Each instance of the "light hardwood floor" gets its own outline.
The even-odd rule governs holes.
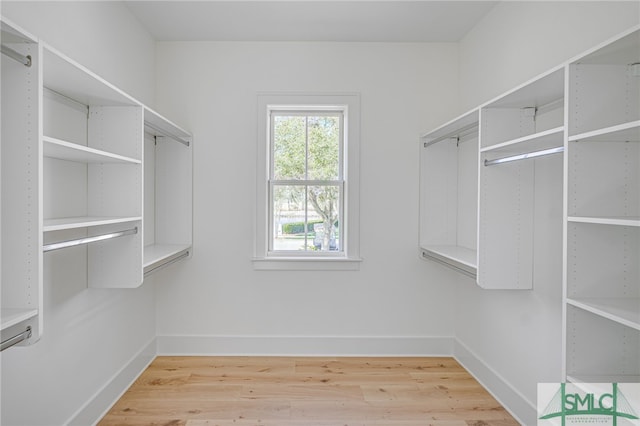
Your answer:
[[[500,404],[452,358],[442,357],[398,358],[208,357],[158,357],[104,417],[98,426],[125,425],[249,426],[369,426],[509,426],[518,424]]]

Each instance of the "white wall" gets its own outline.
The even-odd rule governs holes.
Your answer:
[[[637,23],[640,19],[640,3],[635,1],[504,1],[495,6],[460,42],[460,99],[462,111],[466,111],[503,93],[591,48]]]
[[[457,107],[457,44],[285,43],[264,43],[164,42],[158,44],[158,105],[194,133],[194,258],[167,270],[159,279],[157,316],[160,353],[393,353],[443,351],[451,350],[429,339],[434,336],[453,336],[453,287],[450,272],[417,259],[418,176],[418,135],[454,112]],[[358,272],[330,272],[253,271],[255,176],[257,132],[257,93],[274,92],[357,92],[361,94],[361,254],[364,259]]]
[[[469,109],[510,89],[610,38],[640,21],[639,2],[505,2],[497,5],[460,43],[460,97],[463,110]],[[482,361],[502,383],[493,388],[506,401],[520,401],[514,407],[525,424],[534,424],[537,382],[561,382],[562,349],[561,340],[561,282],[537,282],[532,291],[482,291],[469,279],[459,277],[457,287],[456,337],[462,346],[461,353]],[[510,389],[505,392],[501,391],[503,385]],[[560,222],[556,232],[562,232]],[[539,237],[536,244],[544,244]],[[556,251],[559,246],[549,244]],[[559,187],[562,176],[557,176]]]
[[[86,271],[58,259],[64,253],[52,253],[45,256],[44,333],[40,341],[29,347],[15,347],[1,353],[1,421],[2,425],[57,425],[66,423],[78,413],[77,424],[88,424],[87,413],[104,408],[110,401],[100,401],[102,406],[81,408],[116,376],[121,379],[134,372],[122,371],[128,364],[139,368],[155,354],[155,288],[150,282],[135,290],[86,289]],[[63,2],[37,3],[30,2],[16,3],[2,2],[2,12],[4,16],[141,100],[153,101],[155,66],[155,42],[139,26],[123,6],[117,3],[67,3]],[[102,394],[116,397],[129,383],[119,383]]]
[[[153,108],[155,100],[154,96],[155,84],[155,41],[123,4],[111,1],[4,1],[0,2],[0,13],[9,19],[135,98]]]

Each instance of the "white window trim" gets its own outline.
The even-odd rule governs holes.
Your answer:
[[[361,260],[359,247],[360,237],[359,221],[360,214],[359,203],[360,181],[360,95],[355,93],[320,94],[296,93],[262,93],[257,95],[257,138],[255,234],[253,265],[255,270],[358,270]],[[313,256],[306,254],[291,256],[290,252],[286,255],[270,254],[268,250],[269,215],[268,202],[269,184],[268,180],[269,162],[268,142],[269,134],[269,110],[273,108],[293,108],[301,109],[305,106],[340,106],[345,108],[344,126],[346,146],[344,168],[343,172],[346,184],[344,190],[345,205],[344,220],[347,225],[344,250],[338,254]]]

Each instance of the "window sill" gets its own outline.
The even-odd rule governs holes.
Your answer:
[[[302,271],[356,271],[360,269],[361,258],[319,258],[297,257],[263,257],[252,259],[254,270],[279,270]]]

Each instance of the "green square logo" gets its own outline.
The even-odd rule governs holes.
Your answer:
[[[629,426],[633,425],[640,426],[640,419],[638,415],[640,411],[640,383],[539,383],[538,388],[538,426],[597,425]]]

